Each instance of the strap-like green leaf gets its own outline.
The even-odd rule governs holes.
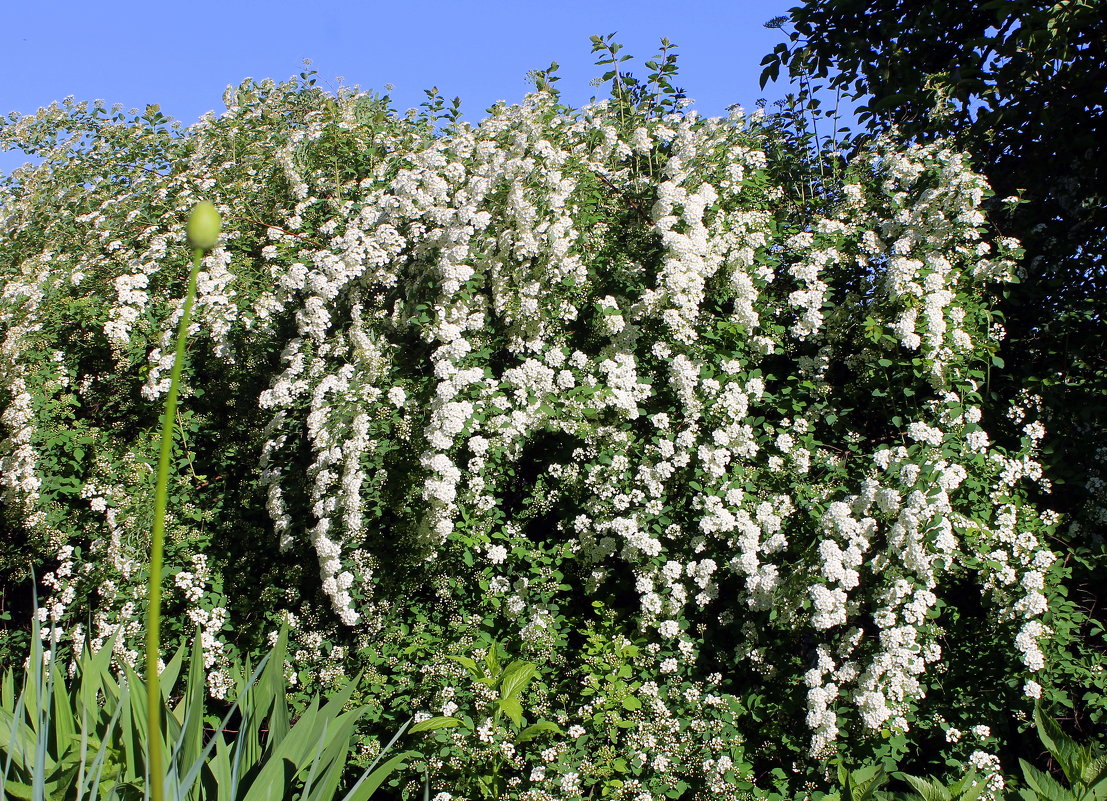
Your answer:
[[[388,760],[375,769],[370,768],[365,771],[354,786],[343,799],[343,801],[366,801],[394,771],[406,766],[407,761],[422,756],[416,751],[406,751]]]
[[[15,683],[14,674],[11,668],[9,667],[0,682],[0,710],[4,710],[10,712],[14,709],[15,697]]]
[[[28,785],[10,779],[3,783],[2,787],[6,795],[12,798],[19,799],[22,801],[29,801],[32,797],[32,787]]]
[[[232,717],[238,709],[238,700],[257,680],[267,662],[268,653],[262,660],[247,680],[245,686],[230,709],[226,714],[219,727],[220,731],[210,739],[203,751],[197,758],[181,780],[180,785],[188,792],[199,777],[202,769],[207,762],[208,757],[217,746],[223,749],[227,747],[221,733],[229,724]],[[227,786],[231,787],[228,797],[234,798],[236,794],[237,782],[237,762],[229,765],[229,776],[227,780]],[[231,756],[228,752],[228,763]]]
[[[345,772],[347,759],[350,751],[354,725],[357,719],[364,710],[358,710],[356,717],[351,715],[340,731],[335,732],[326,749],[321,755],[320,763],[326,766],[326,772],[311,789],[310,796],[306,787],[303,796],[306,801],[331,801],[336,797],[339,784]]]
[[[169,743],[173,762],[177,767],[178,774],[187,774],[188,770],[200,756],[204,745],[203,717],[206,694],[206,681],[204,673],[203,654],[200,637],[198,633],[193,642],[184,695],[177,711],[182,723],[175,740]],[[186,793],[189,788],[183,788]]]
[[[276,642],[269,656],[269,663],[260,683],[259,691],[265,692],[269,700],[268,706],[271,710],[268,719],[269,730],[267,744],[275,747],[287,734],[291,728],[286,693],[285,665],[287,650],[287,625],[282,625]]]
[[[160,679],[159,684],[164,701],[168,704],[169,699],[175,694],[176,686],[184,660],[185,645],[182,645],[160,672]]]
[[[100,732],[101,738],[100,748],[88,772],[88,777],[91,782],[91,786],[88,793],[89,797],[95,799],[99,797],[98,792],[103,775],[104,766],[108,755],[114,752],[112,745],[114,741],[114,730],[120,719],[122,710],[120,704],[116,704],[114,711],[106,727]]]
[[[122,698],[123,710],[121,733],[124,737],[124,781],[137,784],[145,781],[146,761],[146,730],[147,725],[146,710],[146,691],[143,682],[129,666],[124,664],[124,678],[126,689]]]

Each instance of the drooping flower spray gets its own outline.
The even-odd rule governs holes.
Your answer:
[[[146,641],[147,716],[149,745],[148,750],[151,796],[156,801],[163,801],[164,793],[160,691],[159,670],[161,585],[167,488],[178,393],[185,347],[196,290],[198,273],[203,255],[214,248],[221,230],[221,217],[212,203],[204,201],[193,206],[187,227],[188,246],[192,254],[192,265],[179,328],[169,390],[165,402],[161,444],[156,485],[151,544]]]

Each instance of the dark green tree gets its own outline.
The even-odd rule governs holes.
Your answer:
[[[807,0],[766,25],[787,30],[788,38],[763,60],[762,86],[785,75],[798,85],[803,107],[818,119],[821,92],[830,91],[855,102],[863,132],[845,138],[846,152],[873,135],[893,130],[914,141],[949,136],[968,152],[996,191],[989,208],[990,221],[1003,234],[1019,238],[1026,250],[1021,284],[1009,288],[1002,306],[1008,336],[998,366],[988,378],[996,410],[1024,390],[1042,396],[1053,445],[1052,464],[1047,466],[1056,486],[1045,504],[1069,515],[1067,542],[1058,544],[1073,565],[1073,602],[1087,607],[1089,624],[1084,633],[1072,632],[1074,652],[1102,651],[1103,645],[1090,642],[1091,619],[1104,600],[1103,533],[1107,523],[1107,274],[1107,4],[1099,0]],[[1073,691],[1081,684],[1079,658],[1070,667]],[[1003,203],[1014,196],[1023,202]]]

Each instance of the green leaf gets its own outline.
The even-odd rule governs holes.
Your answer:
[[[484,674],[478,667],[476,662],[472,659],[464,656],[455,656],[451,655],[446,657],[449,659],[459,663],[468,670],[474,679],[481,678]]]
[[[434,731],[440,729],[457,727],[463,724],[461,720],[452,716],[435,716],[414,725],[409,729],[410,733],[416,733],[426,731]]]
[[[404,768],[408,762],[421,756],[417,751],[406,751],[390,759],[375,769],[371,766],[365,771],[351,790],[344,796],[343,801],[365,801],[397,770]]]
[[[1032,766],[1021,758],[1020,763],[1025,781],[1034,792],[1040,801],[1078,801],[1077,796],[1046,773]]]
[[[1040,705],[1035,705],[1034,720],[1041,741],[1057,761],[1070,784],[1079,781],[1085,765],[1091,761],[1091,753],[1062,731],[1059,725],[1050,717],[1042,714]]]
[[[12,779],[8,779],[7,781],[3,782],[2,787],[5,793],[13,798],[28,801],[32,798],[32,786],[21,783]]]
[[[519,697],[536,674],[537,666],[532,662],[516,661],[511,663],[504,672],[501,682],[500,689],[501,698],[506,700]]]
[[[548,721],[539,721],[524,728],[515,739],[516,743],[520,743],[527,742],[542,734],[548,733],[559,734],[563,734],[562,730],[555,723]]]
[[[923,801],[951,801],[951,794],[941,783],[935,780],[929,780],[907,774],[903,774],[903,778],[915,791]]]
[[[1102,781],[1107,780],[1107,756],[1099,756],[1088,761],[1081,772],[1079,779],[1084,785],[1090,787]]]
[[[499,707],[512,721],[519,728],[522,724],[522,707],[520,702],[515,698],[502,698],[497,701]]]

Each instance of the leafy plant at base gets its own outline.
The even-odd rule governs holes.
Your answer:
[[[635,669],[631,661],[641,653],[637,645],[617,636],[613,639],[609,632],[610,626],[601,624],[587,629],[583,634],[584,642],[580,659],[585,672],[583,695],[592,708],[590,726],[594,733],[587,733],[577,738],[577,749],[584,752],[585,757],[582,761],[582,785],[591,788],[589,796],[601,799],[615,797],[633,771],[626,755],[626,731],[638,725],[628,714],[642,709],[643,703],[635,694],[643,682],[635,679]],[[605,605],[597,601],[593,605],[600,614],[604,613]]]
[[[828,801],[892,801],[894,795],[886,790],[881,789],[890,777],[884,767],[872,765],[852,770],[847,769],[841,761],[837,763],[837,788],[827,796]]]
[[[94,653],[86,642],[75,667],[81,682],[68,693],[59,667],[57,639],[51,638],[51,651],[44,653],[38,616],[33,619],[32,649],[20,696],[15,700],[14,679],[10,669],[0,689],[0,745],[6,758],[0,792],[34,801],[74,791],[77,800],[98,794],[102,778],[108,778],[100,794],[109,798],[136,790],[155,801],[209,798],[260,801],[298,789],[303,801],[330,801],[343,779],[355,725],[366,708],[344,711],[357,682],[332,696],[321,710],[316,696],[295,722],[290,724],[285,685],[286,632],[283,628],[272,650],[245,683],[239,680],[237,697],[220,730],[208,739],[203,726],[207,694],[200,632],[195,636],[184,698],[174,709],[167,706],[174,679],[181,669],[183,648],[165,669],[167,686],[162,689],[160,665],[161,581],[168,481],[176,422],[176,403],[201,258],[218,242],[221,220],[213,204],[204,202],[194,206],[186,232],[193,256],[165,406],[154,506],[148,593],[145,683],[124,663],[125,678],[119,683],[111,676],[112,642]],[[377,766],[402,729],[352,787],[343,801],[363,801],[414,752],[402,753]],[[243,720],[231,744],[222,736],[227,723],[236,712]],[[96,752],[91,765],[87,760],[90,741]],[[17,778],[7,776],[14,764]]]
[[[1042,713],[1040,707],[1035,706],[1034,721],[1041,741],[1060,768],[1068,783],[1067,787],[1047,773],[1020,758],[1020,764],[1026,787],[1019,792],[1024,801],[1102,801],[1107,798],[1107,754],[1091,746],[1080,744],[1063,732],[1057,722]]]
[[[119,792],[122,760],[116,734],[119,721],[118,700],[119,688],[107,670],[112,650],[103,650],[93,658],[90,654],[82,655],[78,677],[67,689],[64,674],[55,662],[44,661],[43,642],[39,621],[33,619],[31,649],[21,685],[17,687],[14,672],[9,667],[0,684],[0,798],[29,799],[53,798],[74,800],[108,798]]]
[[[478,752],[473,763],[465,766],[464,774],[458,779],[461,785],[455,791],[486,799],[501,799],[509,782],[509,770],[516,748],[547,734],[563,734],[557,724],[541,719],[530,724],[525,716],[524,702],[527,689],[537,674],[537,664],[516,659],[505,665],[500,660],[498,644],[491,643],[480,661],[464,656],[449,656],[452,660],[463,666],[475,683],[488,688],[487,708],[476,708],[464,716],[446,715],[435,716],[417,723],[410,728],[411,733],[458,729],[470,737],[478,737],[482,741],[495,744],[490,755]]]
[[[947,785],[936,779],[928,779],[900,773],[900,777],[912,787],[915,793],[902,796],[905,801],[976,801],[987,788],[987,782],[978,778],[975,769],[970,769],[967,774]]]
[[[347,709],[356,680],[321,704],[317,698],[297,717],[287,704],[285,679],[286,635],[284,631],[257,669],[239,674],[237,700],[212,731],[207,724],[207,701],[201,649],[194,643],[184,687],[176,687],[186,657],[182,647],[162,671],[157,706],[165,727],[159,735],[168,764],[164,785],[167,797],[176,801],[263,801],[296,793],[305,801],[363,801],[418,754],[408,750],[388,755],[405,729],[401,728],[367,768],[351,780],[347,765],[356,724],[368,709],[364,706]],[[113,675],[111,647],[81,653],[71,682],[57,662],[43,660],[42,637],[35,621],[33,647],[20,689],[10,668],[0,687],[0,798],[108,801],[150,798],[146,696],[143,680],[129,669],[120,680]]]

